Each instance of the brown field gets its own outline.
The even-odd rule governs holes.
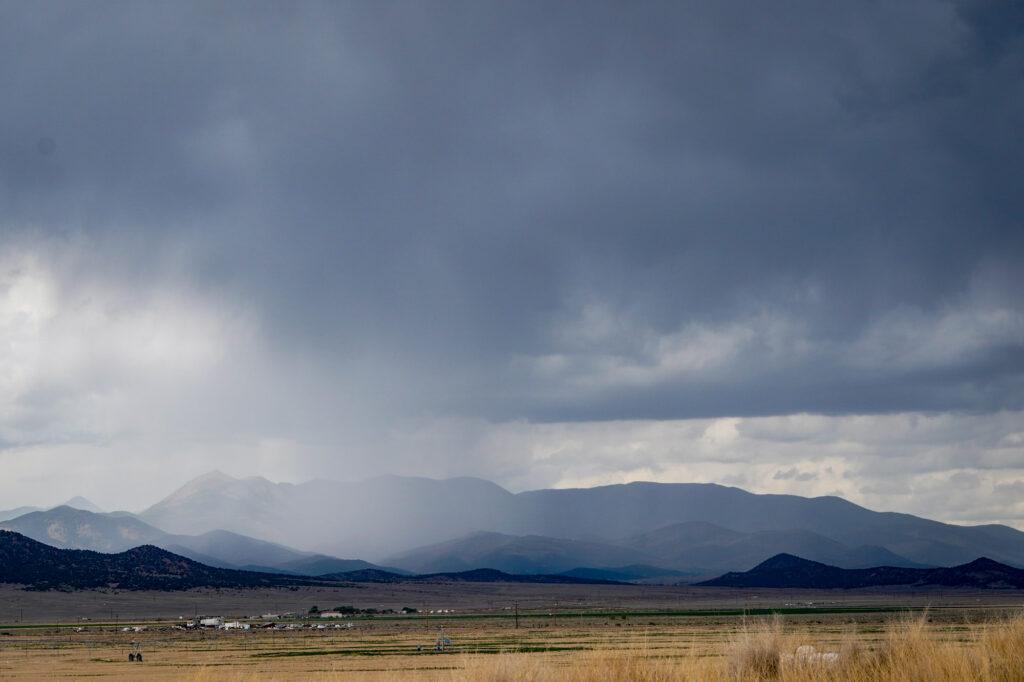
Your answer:
[[[0,595],[0,679],[68,678],[236,680],[259,679],[587,680],[760,679],[938,680],[943,679],[1024,680],[1024,594],[1011,592],[745,591],[670,587],[483,584],[433,585],[419,584],[316,589],[163,593],[123,592],[33,593],[5,587]],[[282,631],[181,631],[174,626],[197,613],[233,619],[287,611],[303,613],[314,604],[326,609],[341,604],[378,608],[454,609],[454,613],[400,617],[354,617],[350,628]],[[781,661],[780,654],[792,654],[800,644],[840,654],[839,663]],[[442,654],[432,651],[441,627],[452,646]],[[140,642],[145,661],[128,663],[132,641]],[[143,632],[121,632],[126,625],[146,625]],[[512,611],[516,601],[521,613],[517,627]]]

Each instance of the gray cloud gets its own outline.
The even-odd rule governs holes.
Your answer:
[[[1017,178],[1024,155],[1024,18],[1012,3],[689,4],[407,3],[104,3],[0,6],[0,220],[9,306],[0,331],[8,343],[44,338],[67,363],[58,377],[19,355],[0,432],[9,445],[72,441],[109,442],[127,433],[196,431],[209,440],[289,442],[369,471],[366,455],[381,428],[409,418],[548,422],[826,413],[840,415],[950,411],[982,414],[1024,408],[1024,197]],[[48,313],[22,306],[29,285],[43,287]],[[166,355],[195,372],[165,377]],[[102,350],[141,344],[151,354]]]
[[[818,474],[811,472],[802,472],[793,466],[785,470],[777,470],[772,477],[773,480],[792,480],[800,482],[804,482],[813,481],[818,479]]]

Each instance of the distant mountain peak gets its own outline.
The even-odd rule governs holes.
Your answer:
[[[95,513],[104,513],[104,510],[86,498],[79,496],[75,496],[65,502],[61,506],[72,507],[72,508]]]
[[[181,500],[199,493],[229,490],[268,489],[290,486],[286,483],[276,483],[260,476],[251,476],[240,478],[231,476],[219,470],[212,470],[188,481],[168,496],[164,501],[172,501]]]
[[[757,565],[752,571],[773,570],[799,568],[806,568],[820,566],[825,566],[825,564],[800,557],[787,553],[779,553]]]
[[[173,492],[164,500],[167,502],[174,502],[185,499],[191,496],[204,491],[216,490],[239,480],[228,475],[219,470],[212,470],[188,481]]]
[[[189,483],[200,483],[207,484],[228,482],[240,480],[226,474],[218,469],[214,469],[191,480]]]
[[[980,557],[972,561],[959,567],[959,568],[967,570],[989,570],[1003,568],[1004,564],[991,559],[987,557]]]

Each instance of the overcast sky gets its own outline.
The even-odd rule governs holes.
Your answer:
[[[410,2],[187,3],[175,2],[0,2],[0,507],[55,503],[79,493],[106,507],[142,507],[207,469],[293,481],[395,474],[484,476],[514,490],[635,480],[712,481],[763,491],[842,495],[856,502],[956,521],[1024,523],[1024,12],[1015,2],[686,3]]]

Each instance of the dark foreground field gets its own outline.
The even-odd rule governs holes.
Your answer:
[[[929,661],[947,661],[952,672],[931,671],[932,679],[957,679],[974,663],[956,658],[986,644],[1024,604],[1024,592],[925,592],[744,590],[650,586],[593,586],[497,584],[410,584],[333,588],[201,591],[178,593],[124,592],[30,592],[0,587],[0,679],[54,678],[241,680],[246,679],[487,679],[532,680],[723,679],[737,673],[736,662],[767,647],[776,662],[802,644],[844,653],[845,659],[891,651],[895,641],[919,641],[919,647],[941,647],[945,654],[928,653]],[[379,610],[412,607],[424,613],[408,616],[353,617],[340,621],[346,627],[317,630],[181,631],[174,626],[198,613],[233,620],[267,613],[306,612],[313,604],[325,609],[345,604]],[[1005,668],[997,677],[970,673],[966,679],[1020,680],[1024,672]],[[880,667],[875,674],[833,679],[923,679],[886,675]],[[132,642],[138,642],[144,654],[143,663],[128,663]],[[433,653],[441,630],[451,644],[445,653]],[[839,668],[827,668],[805,678],[825,679]],[[1007,628],[1024,642],[1020,624]],[[778,622],[763,614],[773,611],[783,614]],[[804,679],[788,668],[784,679]],[[738,671],[751,678],[753,668]]]
[[[636,585],[567,585],[492,583],[410,583],[406,584],[368,584],[326,588],[310,587],[233,590],[201,589],[177,592],[119,591],[35,592],[0,585],[0,624],[77,623],[81,618],[114,622],[141,620],[191,618],[197,614],[234,618],[291,612],[303,614],[313,605],[326,609],[341,605],[382,610],[412,607],[423,613],[433,610],[455,610],[449,617],[509,615],[516,601],[522,611],[568,615],[607,611],[680,611],[786,609],[838,609],[867,607],[876,610],[946,606],[969,607],[1024,606],[1024,591],[906,590],[811,590],[708,588]]]

